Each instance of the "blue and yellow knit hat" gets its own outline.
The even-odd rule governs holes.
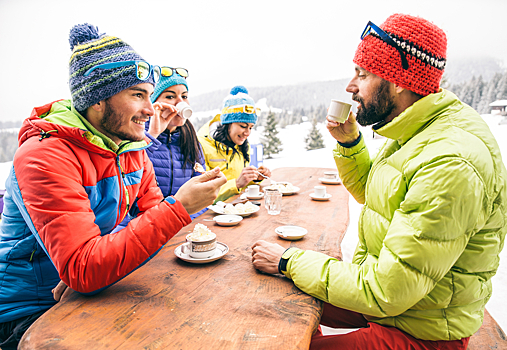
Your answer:
[[[154,103],[161,93],[166,89],[172,86],[177,85],[184,85],[187,89],[188,92],[188,86],[185,78],[180,75],[176,72],[172,72],[174,73],[169,77],[161,76],[155,87],[154,93],[151,95],[150,99],[152,103]]]
[[[73,104],[77,111],[82,112],[91,106],[116,94],[130,87],[143,83],[155,84],[153,73],[144,81],[137,78],[135,72],[136,64],[108,69],[95,69],[87,76],[83,75],[91,68],[100,64],[144,59],[130,46],[119,38],[99,33],[98,28],[89,24],[81,24],[73,27],[70,32],[69,41],[72,52],[69,64],[69,83]]]
[[[258,111],[255,107],[255,102],[248,94],[248,90],[243,86],[234,86],[231,90],[229,95],[224,100],[220,118],[222,124],[239,123],[251,123],[256,124],[258,116],[257,115]]]

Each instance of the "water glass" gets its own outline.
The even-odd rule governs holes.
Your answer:
[[[276,215],[280,214],[281,210],[282,200],[282,193],[277,189],[265,189],[265,206],[269,215]]]

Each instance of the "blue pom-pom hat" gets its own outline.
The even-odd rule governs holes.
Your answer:
[[[251,123],[256,124],[258,117],[257,115],[258,111],[255,106],[254,100],[248,95],[248,90],[243,86],[234,86],[231,90],[229,95],[224,100],[220,119],[222,124],[239,123]]]
[[[155,85],[153,74],[146,80],[142,81],[138,79],[135,73],[135,65],[126,66],[109,69],[94,69],[86,78],[83,74],[91,68],[99,64],[143,59],[133,48],[119,38],[99,33],[98,27],[85,23],[74,26],[70,32],[69,41],[72,52],[69,64],[69,85],[73,104],[76,110],[81,113],[89,107],[126,89],[142,83],[150,83]]]

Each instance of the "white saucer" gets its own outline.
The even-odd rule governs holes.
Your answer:
[[[308,231],[304,228],[299,226],[295,226],[290,225],[286,226],[281,226],[276,228],[275,231],[278,235],[281,238],[287,240],[297,240],[302,238],[306,235]]]
[[[226,244],[216,241],[217,244],[215,252],[213,256],[207,258],[199,259],[191,257],[187,254],[181,252],[181,245],[174,250],[174,254],[179,258],[187,262],[198,264],[202,264],[212,262],[217,260],[223,257],[230,250]]]
[[[317,196],[313,193],[309,194],[309,196],[314,200],[321,201],[325,201],[329,200],[332,196],[331,194],[327,193],[326,193],[325,197],[319,197]]]
[[[246,197],[251,200],[258,200],[263,198],[264,196],[264,192],[259,192],[259,195],[257,196],[249,196],[247,193]]]
[[[258,196],[250,196],[246,193],[243,193],[240,197],[240,199],[244,199],[257,200],[262,199],[264,196],[264,192],[260,192]]]
[[[243,219],[244,218],[238,215],[227,214],[225,215],[219,215],[214,217],[213,219],[218,225],[223,226],[233,226],[239,224]]]
[[[319,178],[320,181],[325,184],[336,185],[341,184],[341,180],[339,179],[333,179],[323,178]]]

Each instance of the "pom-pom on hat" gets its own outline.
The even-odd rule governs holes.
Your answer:
[[[380,26],[394,41],[395,47],[383,40],[381,35],[373,31],[371,35],[366,35],[357,48],[353,62],[364,69],[386,80],[423,96],[438,92],[446,61],[446,55],[447,41],[445,33],[438,27],[432,23],[419,17],[401,14],[393,14]],[[404,69],[401,55],[405,56],[408,66]]]
[[[162,75],[156,85],[153,93],[150,98],[151,102],[154,103],[163,91],[168,88],[175,85],[183,85],[188,89],[186,78],[183,77],[176,72],[172,72],[174,73],[169,77],[166,77]]]
[[[144,59],[130,46],[119,38],[99,33],[98,28],[89,24],[81,24],[75,26],[70,30],[69,41],[72,52],[69,64],[69,85],[73,104],[77,111],[82,112],[91,106],[137,84],[148,83],[155,85],[153,73],[144,81],[138,79],[135,73],[136,64],[110,69],[95,69],[87,76],[83,76],[89,69],[97,65],[106,63],[136,60]]]
[[[239,123],[256,123],[258,118],[254,100],[248,95],[248,90],[243,86],[234,86],[231,90],[229,95],[224,100],[220,119],[222,124]]]

